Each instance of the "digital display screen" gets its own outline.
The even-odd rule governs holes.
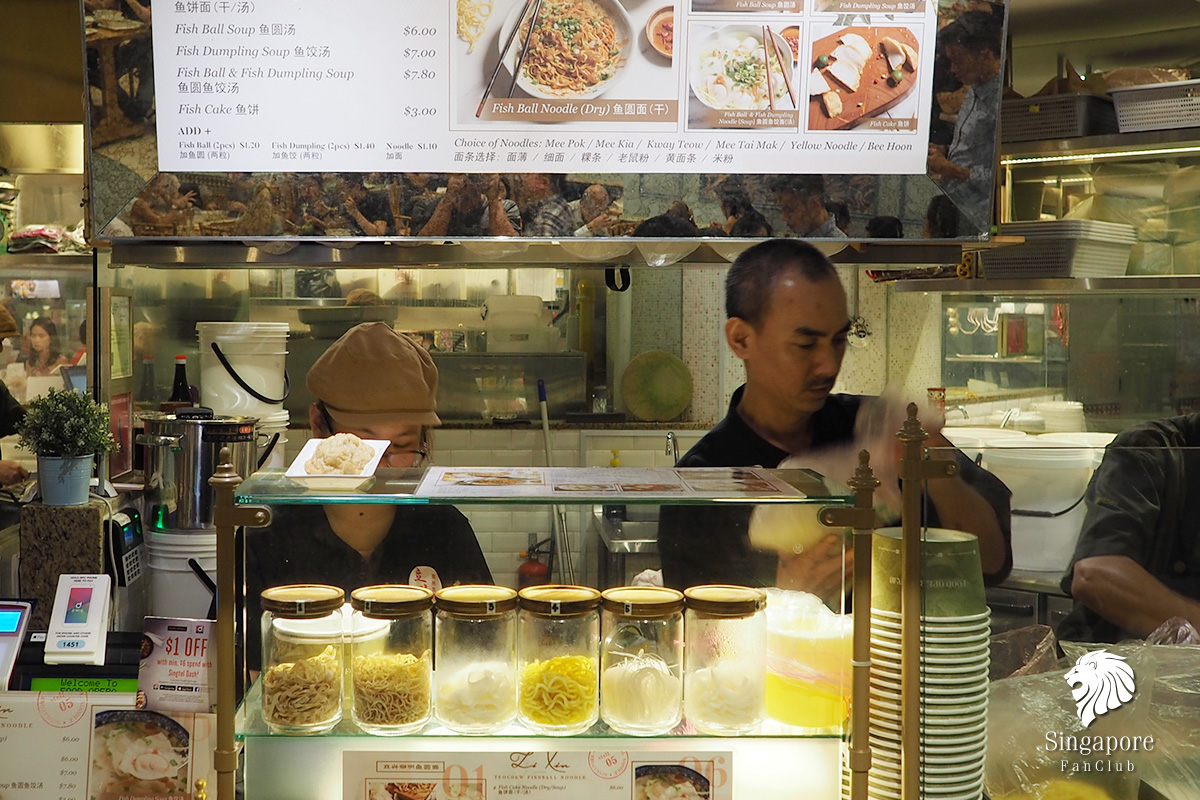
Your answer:
[[[21,618],[22,612],[18,610],[0,610],[0,633],[14,633],[18,630],[18,626]]]

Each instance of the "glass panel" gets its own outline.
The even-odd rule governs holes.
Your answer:
[[[923,60],[915,77],[901,66],[871,83],[879,92],[893,92],[914,117],[896,111],[898,127],[930,114],[929,139],[914,143],[903,129],[875,145],[880,150],[898,142],[905,157],[930,151],[925,174],[795,176],[757,173],[681,172],[696,169],[681,139],[651,159],[639,139],[612,136],[615,150],[593,151],[588,138],[538,146],[566,171],[560,174],[526,173],[316,172],[323,164],[312,157],[327,145],[287,145],[273,154],[306,161],[307,171],[229,172],[199,167],[220,164],[237,143],[213,131],[214,121],[252,113],[231,88],[263,78],[246,52],[230,47],[231,61],[211,68],[201,52],[175,52],[176,74],[156,76],[173,97],[191,97],[184,109],[156,107],[149,12],[102,19],[86,16],[92,230],[100,238],[418,238],[437,241],[499,236],[542,238],[803,236],[818,239],[976,239],[989,235],[1006,9],[1002,4],[966,11],[960,3],[939,2],[927,12],[876,15],[803,10],[803,24],[824,33],[831,49],[849,31],[876,31],[875,24],[895,25],[896,37],[938,30],[934,59]],[[810,123],[805,142],[834,158],[852,141],[839,137],[874,95],[844,91],[832,77],[828,94],[845,98],[840,113],[814,95],[807,107],[812,120],[837,120],[828,133]],[[161,112],[164,137],[185,136],[174,129],[186,127],[194,171],[160,172],[155,133]],[[522,160],[490,140],[477,147],[469,136],[461,144],[441,143],[468,161],[515,165]],[[701,146],[715,168],[737,162],[734,153],[717,160],[708,151],[710,130],[686,135],[687,146]],[[646,164],[644,173],[615,174],[590,169],[618,156],[623,163]],[[886,102],[856,130],[860,132],[894,116]],[[779,149],[796,144],[787,137],[757,130]],[[201,70],[249,72],[233,81],[227,74],[204,76]],[[913,98],[924,95],[932,87],[930,108],[917,108]],[[168,20],[189,13],[185,4],[163,12]],[[638,7],[637,38],[651,9]],[[813,55],[813,69],[824,69],[829,53]],[[200,19],[179,17],[171,35]],[[198,115],[207,107],[203,126],[188,121],[193,107]],[[795,69],[798,78],[811,71],[806,57]],[[909,55],[893,49],[888,52],[917,67]],[[320,58],[317,48],[302,48],[304,57]],[[405,162],[419,160],[414,150],[403,154]],[[321,114],[349,113],[341,108],[325,108]],[[648,52],[633,54],[634,59],[658,58]],[[412,107],[435,116],[437,107]],[[685,133],[682,118],[671,133]]]

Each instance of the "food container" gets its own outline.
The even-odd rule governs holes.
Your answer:
[[[507,587],[484,585],[457,585],[438,590],[436,597],[437,620],[435,704],[438,720],[450,730],[464,734],[484,734],[495,733],[510,724],[516,716],[516,620],[517,592]]]
[[[598,665],[600,628],[599,619],[600,591],[588,587],[565,585],[545,585],[526,588],[520,591],[517,630],[517,651],[518,665],[517,694],[518,718],[532,732],[553,735],[570,735],[583,733],[598,720]]]
[[[765,615],[766,595],[762,590],[743,586],[723,585],[701,585],[685,589],[685,651],[684,714],[698,731],[714,735],[737,735],[753,731],[762,721],[765,709],[767,624]]]
[[[417,731],[429,721],[432,715],[432,657],[433,635],[432,622],[433,592],[427,588],[405,585],[380,585],[355,589],[351,595],[352,615],[385,625],[386,632],[381,641],[364,639],[351,644],[350,670],[353,721],[365,732],[377,735],[401,735]]]
[[[659,587],[621,587],[607,590],[602,594],[601,691],[600,717],[615,731],[630,735],[662,735],[674,729],[682,719],[683,614],[684,596],[680,591]]]
[[[264,721],[273,733],[292,734],[312,734],[325,732],[333,728],[342,718],[343,678],[343,651],[342,611],[344,592],[338,587],[312,584],[272,587],[262,592],[262,713]],[[300,643],[290,632],[290,624],[297,621],[311,624],[310,634]]]

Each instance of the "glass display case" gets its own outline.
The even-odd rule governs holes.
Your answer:
[[[714,798],[765,796],[782,784],[809,797],[837,797],[839,750],[847,731],[851,687],[850,622],[838,600],[850,587],[846,582],[825,603],[809,594],[815,604],[780,618],[761,619],[766,650],[753,665],[763,676],[776,668],[775,682],[796,683],[805,666],[791,661],[811,662],[807,681],[838,694],[838,713],[823,727],[797,726],[810,691],[758,694],[766,719],[741,736],[705,736],[686,722],[666,733],[635,737],[614,732],[601,720],[575,736],[534,733],[516,722],[488,735],[466,736],[447,729],[436,718],[411,737],[368,736],[346,716],[328,733],[314,737],[274,734],[263,721],[261,680],[251,684],[238,713],[238,736],[245,744],[246,796],[298,800],[334,796],[373,798],[389,784],[435,784],[443,797],[497,797],[516,789],[577,792],[628,791],[651,775],[670,774],[705,783]],[[269,505],[277,525],[289,526],[283,539],[276,528],[246,530],[247,585],[252,586],[268,541],[286,542],[286,553],[276,554],[295,567],[322,550],[321,533],[294,522],[298,519],[324,519],[323,508],[353,506],[415,520],[482,509],[514,514],[554,504],[566,515],[584,517],[618,497],[628,508],[667,505],[736,508],[754,525],[756,509],[773,508],[772,524],[779,525],[782,511],[811,536],[845,535],[820,525],[818,509],[845,506],[853,500],[851,490],[809,471],[732,469],[689,471],[626,469],[610,472],[621,479],[601,480],[606,471],[571,469],[432,468],[425,470],[379,470],[371,483],[354,492],[334,492],[306,487],[276,470],[260,470],[236,488],[236,503],[244,510]],[[332,563],[290,573],[297,580],[331,583],[346,580]],[[607,627],[610,642],[592,641],[596,654],[638,645],[620,638],[623,626]],[[593,582],[595,577],[560,562],[551,578],[581,585]],[[487,554],[488,529],[476,523],[473,533]],[[258,635],[252,619],[258,607],[247,600],[248,636]],[[453,582],[453,572],[444,568],[423,580]],[[528,649],[547,639],[544,635],[525,642],[522,657],[537,659]],[[833,557],[848,567],[849,538]],[[689,632],[683,628],[683,652],[687,658]],[[432,532],[413,529],[410,535],[427,538]]]

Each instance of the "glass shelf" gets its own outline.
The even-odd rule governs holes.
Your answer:
[[[532,732],[515,722],[497,734],[483,736],[466,736],[449,730],[433,719],[423,730],[404,738],[449,738],[483,743],[515,738],[562,742],[565,738],[573,740],[596,740],[609,743],[615,739],[630,741],[665,740],[721,740],[729,737],[717,737],[679,728],[670,733],[652,737],[633,737],[611,730],[602,720],[583,733],[571,737],[551,736]],[[261,681],[255,681],[238,711],[237,736],[239,740],[267,737],[275,739],[302,739],[306,740],[338,738],[377,741],[381,738],[363,732],[352,720],[348,706],[344,708],[342,720],[329,732],[313,737],[291,737],[270,732],[261,715]],[[767,718],[758,731],[739,738],[780,738],[841,739],[845,736],[839,730],[799,728]]]
[[[576,506],[598,504],[645,505],[703,505],[707,506],[752,505],[764,503],[807,504],[852,503],[853,499],[851,489],[827,480],[814,471],[802,469],[765,470],[771,475],[785,482],[800,492],[800,496],[736,497],[710,497],[683,495],[666,500],[659,496],[648,498],[630,494],[621,495],[577,492],[561,496],[515,497],[501,494],[446,497],[421,497],[413,495],[426,471],[422,469],[384,469],[378,470],[370,483],[354,491],[333,492],[310,489],[286,477],[283,469],[262,469],[244,481],[235,492],[235,501],[240,504],[317,505],[347,504],[442,505],[459,506],[489,504]]]

